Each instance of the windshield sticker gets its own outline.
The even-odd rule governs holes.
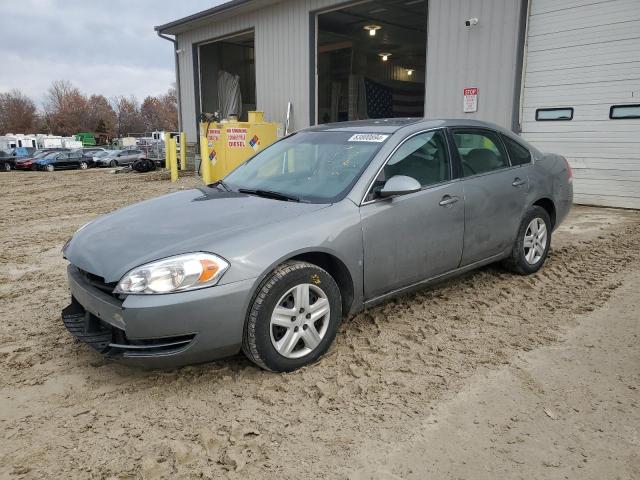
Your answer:
[[[378,134],[355,134],[349,138],[348,142],[372,142],[381,143],[385,141],[390,135]]]

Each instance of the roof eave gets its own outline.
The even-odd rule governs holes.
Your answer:
[[[222,4],[197,13],[165,24],[154,27],[154,30],[160,33],[174,35],[185,30],[188,25],[217,15],[241,8],[248,4],[252,3],[256,0],[231,0]]]

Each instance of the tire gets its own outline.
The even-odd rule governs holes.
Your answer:
[[[290,261],[282,264],[261,283],[253,299],[244,328],[242,350],[249,359],[263,369],[278,372],[289,372],[316,361],[326,352],[333,342],[342,318],[342,303],[340,290],[334,279],[324,270],[310,263],[298,261]],[[276,306],[284,313],[275,314]],[[314,313],[316,318],[310,316]]]
[[[52,172],[56,169],[55,168],[53,164],[47,164],[45,167],[46,171],[48,172]]]
[[[118,162],[116,160],[112,160],[109,162],[109,166],[112,167],[116,167],[118,166]]]
[[[506,268],[517,274],[526,275],[532,274],[538,271],[544,264],[547,257],[551,241],[551,237],[552,231],[550,217],[546,210],[538,206],[533,206],[526,211],[518,231],[518,234],[509,257],[502,263]],[[542,226],[544,223],[544,236],[542,233]]]
[[[3,170],[7,172],[11,171],[11,164],[9,163],[4,163],[3,166]]]
[[[88,164],[85,162],[81,162],[79,166],[80,166],[80,169],[85,170],[88,168]]]

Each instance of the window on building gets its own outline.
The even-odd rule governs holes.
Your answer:
[[[508,158],[499,138],[498,134],[486,131],[462,130],[454,130],[453,133],[454,140],[461,160],[463,171],[463,175],[466,177],[498,170],[509,166]]]
[[[566,108],[544,108],[536,110],[536,121],[565,121],[572,120],[574,110],[571,106]]]
[[[610,108],[610,112],[609,119],[636,119],[640,118],[640,104],[634,104],[632,105],[614,105]]]
[[[531,163],[531,153],[525,146],[514,140],[509,137],[503,135],[502,137],[510,159],[513,166],[527,164]]]

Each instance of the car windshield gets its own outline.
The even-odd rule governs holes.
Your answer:
[[[60,152],[54,151],[52,152],[48,152],[42,157],[40,157],[46,159],[50,158],[53,158],[57,156]]]
[[[300,132],[284,139],[267,148],[253,157],[233,171],[224,180],[224,185],[233,190],[247,191],[259,194],[276,194],[300,201],[315,203],[330,203],[339,200],[345,196],[376,153],[389,136],[378,134],[355,134],[351,132],[324,132]]]

